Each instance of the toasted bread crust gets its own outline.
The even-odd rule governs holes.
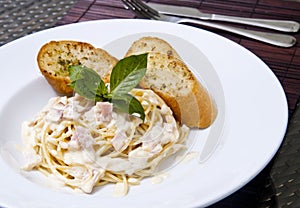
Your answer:
[[[148,56],[148,62],[146,76],[141,80],[140,85],[143,88],[150,88],[163,98],[172,110],[176,119],[182,123],[190,127],[205,128],[211,125],[215,118],[217,113],[217,111],[214,103],[206,89],[200,84],[185,64],[180,60],[174,57],[165,54],[150,52]]]
[[[65,40],[60,41],[52,41],[42,46],[37,56],[37,60],[39,68],[41,72],[45,77],[49,83],[58,93],[63,94],[69,95],[73,93],[73,90],[68,85],[70,81],[68,73],[68,67],[72,65],[83,65],[90,68],[94,69],[101,77],[105,82],[109,82],[110,73],[112,69],[118,60],[103,49],[96,48],[88,43],[75,41]]]
[[[181,59],[179,55],[173,47],[167,42],[159,38],[155,37],[147,36],[148,37],[143,37],[133,42],[131,46],[128,50],[125,56],[136,55],[148,52],[157,52],[164,53],[168,55],[171,55],[178,59]]]
[[[197,80],[182,60],[174,48],[167,42],[159,38],[147,36],[139,39],[134,42],[126,53],[126,56],[134,55],[149,52],[148,59],[147,71],[145,76],[140,83],[141,88],[149,88],[156,92],[160,96],[162,97],[172,110],[176,119],[182,123],[190,127],[205,128],[209,127],[215,119],[217,114],[217,110],[214,102],[205,88]]]

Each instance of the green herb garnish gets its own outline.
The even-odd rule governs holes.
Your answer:
[[[75,66],[69,66],[69,76],[71,80],[70,85],[76,93],[88,99],[96,101],[105,101],[113,103],[116,108],[124,112],[128,113],[132,115],[138,115],[143,121],[145,117],[144,110],[140,102],[136,98],[129,94],[130,91],[135,87],[136,87],[145,74],[147,67],[147,53],[145,54],[129,56],[119,61],[113,69],[110,78],[110,91],[107,87],[104,82],[98,74],[93,70],[89,68],[79,65]]]

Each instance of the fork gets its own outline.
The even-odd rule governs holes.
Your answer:
[[[201,26],[205,26],[229,32],[243,36],[273,45],[283,47],[289,47],[293,46],[296,42],[296,38],[290,35],[281,34],[275,33],[263,32],[246,29],[239,28],[210,22],[192,19],[187,18],[183,18],[162,14],[157,11],[144,3],[140,0],[122,0],[123,4],[124,4],[126,9],[129,9],[135,13],[137,17],[149,19],[169,22],[182,24],[186,23],[190,23],[195,24]]]

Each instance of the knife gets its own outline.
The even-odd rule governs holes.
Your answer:
[[[232,16],[213,14],[200,12],[198,9],[189,7],[169,5],[153,3],[146,3],[151,7],[159,11],[159,13],[164,14],[179,16],[187,17],[192,18],[204,20],[208,20],[223,21],[227,22],[243,24],[260,27],[276,30],[286,32],[296,32],[300,29],[300,25],[297,21],[279,20],[261,19],[253,18],[249,18]]]

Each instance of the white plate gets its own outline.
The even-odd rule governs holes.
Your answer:
[[[12,42],[0,48],[1,75],[0,100],[0,126],[1,130],[0,143],[0,205],[10,208],[45,207],[83,207],[87,208],[98,207],[201,207],[209,205],[227,196],[240,188],[253,178],[267,165],[278,149],[282,141],[286,129],[288,114],[286,98],[282,87],[270,69],[257,57],[246,49],[227,39],[206,31],[187,26],[155,21],[139,20],[101,20],[63,26],[40,32]],[[55,94],[40,74],[36,62],[36,56],[40,47],[48,41],[66,39],[86,41],[98,47],[103,47],[118,58],[122,57],[132,41],[144,35],[149,35],[161,37],[171,43],[203,84],[207,87],[218,105],[219,115],[213,126],[205,130],[193,130],[190,139],[194,141],[190,151],[200,153],[205,151],[206,140],[217,138],[219,143],[210,156],[203,161],[199,162],[199,156],[189,161],[180,163],[167,171],[167,177],[161,183],[155,184],[151,183],[151,179],[145,179],[140,186],[132,187],[127,196],[119,198],[112,197],[113,186],[108,185],[96,191],[90,195],[64,192],[45,186],[45,180],[36,179],[38,174],[21,172],[19,168],[22,158],[16,147],[21,144],[20,127],[22,121],[32,118],[46,103],[48,99]]]

